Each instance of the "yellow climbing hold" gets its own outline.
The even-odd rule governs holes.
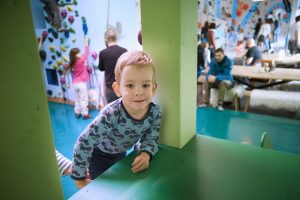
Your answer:
[[[67,6],[68,11],[71,11],[69,12],[73,11],[73,8],[71,6]]]
[[[55,47],[51,45],[50,48],[50,50],[52,53],[55,49]]]
[[[65,56],[63,56],[64,63],[65,62],[69,62],[68,58]]]
[[[53,67],[56,71],[58,69],[58,65],[56,64],[55,63]]]
[[[76,38],[73,38],[72,41],[74,44],[76,42]]]
[[[63,46],[61,46],[61,50],[65,52],[66,50],[67,49]]]
[[[60,65],[58,66],[62,65],[62,60],[60,58],[57,62],[57,65]]]

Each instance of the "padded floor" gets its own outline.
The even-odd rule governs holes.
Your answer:
[[[283,118],[251,113],[237,112],[230,110],[225,110],[220,112],[212,108],[197,108],[197,133],[218,138],[259,146],[262,133],[266,131],[270,133],[272,141],[273,149],[283,151],[300,155],[300,121]]]

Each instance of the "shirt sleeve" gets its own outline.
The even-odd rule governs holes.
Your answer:
[[[206,75],[206,80],[208,80],[208,77],[211,75],[213,75],[214,69],[214,62],[216,61],[212,60],[209,65],[209,70],[207,74]]]
[[[110,112],[108,108],[105,110],[95,118],[91,124],[82,132],[77,141],[74,147],[73,155],[73,159],[72,172],[71,178],[75,180],[84,180],[86,177],[86,171],[88,167],[88,162],[92,155],[93,149],[102,141],[104,137],[106,137],[111,130],[113,125],[113,116]]]
[[[72,162],[67,158],[60,153],[56,150],[56,155],[57,163],[59,171],[62,176],[64,175],[64,171],[69,168],[72,164]]]
[[[100,71],[104,71],[105,70],[104,67],[103,59],[102,52],[100,52],[99,55],[99,63],[98,67]]]
[[[141,152],[145,152],[149,154],[150,155],[150,159],[158,152],[158,148],[157,141],[159,138],[159,134],[161,122],[161,112],[158,107],[158,112],[154,118],[153,123],[150,129],[142,136],[141,141],[140,139],[141,144],[140,148]]]

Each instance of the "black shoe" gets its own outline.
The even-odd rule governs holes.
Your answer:
[[[81,116],[81,114],[75,114],[75,116],[78,120]]]
[[[86,120],[91,118],[93,116],[90,114],[85,115],[83,116],[83,120]]]

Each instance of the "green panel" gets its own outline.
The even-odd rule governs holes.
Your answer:
[[[195,115],[196,89],[195,85],[196,75],[196,41],[197,0],[166,0],[162,1],[158,0],[141,0],[141,7],[142,26],[143,42],[143,48],[151,54],[156,64],[156,68],[158,84],[158,89],[157,100],[162,108],[163,116],[160,143],[176,147],[182,147],[195,133]],[[184,27],[187,31],[183,31]]]
[[[142,173],[134,174],[130,170],[132,161],[137,154],[134,153],[125,158],[76,194],[71,197],[72,200],[104,199],[135,200],[148,200],[159,199],[168,200],[196,199],[207,200],[231,200],[239,199],[248,200],[259,199],[264,200],[268,199],[277,200],[287,199],[296,200],[300,199],[300,192],[299,188],[300,182],[300,156],[295,155],[243,144],[221,140],[204,136],[195,136],[183,149],[178,149],[162,146],[160,148],[159,154],[152,159],[150,168]]]
[[[197,49],[197,14],[198,0],[181,0],[180,3],[181,22],[181,26],[180,33],[181,31],[180,54],[180,94],[180,136],[181,140],[180,147],[184,146],[195,134],[196,126],[196,114],[195,110],[196,104],[196,83]]]
[[[0,19],[1,29],[0,33],[1,43],[0,49],[1,59],[1,71],[0,75],[1,85],[1,145],[1,168],[3,184],[1,186],[0,199],[26,199],[37,200],[35,199],[52,200],[63,199],[59,175],[56,163],[53,140],[48,111],[47,101],[43,85],[41,66],[37,50],[37,45],[35,37],[30,5],[30,1],[18,0],[2,0],[0,3]]]

